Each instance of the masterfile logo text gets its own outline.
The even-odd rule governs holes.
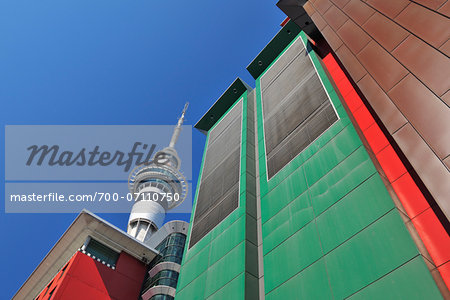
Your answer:
[[[124,172],[128,172],[134,163],[134,165],[148,164],[150,161],[157,144],[150,145],[139,142],[135,142],[132,147],[131,151],[127,153],[117,150],[112,153],[108,151],[104,151],[100,152],[100,146],[97,145],[90,151],[83,148],[76,153],[67,150],[61,151],[59,145],[48,146],[50,145],[32,145],[26,149],[31,151],[26,164],[28,167],[34,163],[39,166],[46,163],[50,166],[70,166],[74,165],[79,166],[93,166],[98,165],[103,166],[107,166],[115,163],[119,166],[124,166]],[[143,151],[139,151],[140,147]]]
[[[135,167],[157,160],[158,152],[168,146],[175,125],[5,125],[5,212],[72,212],[77,213],[84,208],[96,213],[119,212],[129,212],[135,198],[128,189],[128,181],[129,175]],[[175,148],[181,161],[181,171],[190,186],[192,177],[192,126],[184,125]],[[191,212],[191,201],[188,200],[175,209],[174,213]]]

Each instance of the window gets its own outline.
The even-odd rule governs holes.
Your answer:
[[[186,239],[186,235],[179,233],[173,233],[164,239],[156,248],[157,251],[159,251],[159,255],[151,261],[149,267],[150,269],[157,264],[161,262],[166,261],[174,262],[180,264],[182,259]]]
[[[178,272],[171,270],[163,270],[159,272],[155,275],[156,276],[146,278],[144,282],[143,288],[141,294],[146,292],[149,289],[154,286],[162,285],[171,287],[176,288],[177,283],[179,274]]]
[[[173,300],[174,298],[174,297],[167,295],[160,294],[152,296],[149,300]]]
[[[147,270],[150,270],[156,265],[161,262],[165,262],[167,261],[176,263],[181,264],[186,238],[186,235],[181,233],[173,233],[169,235],[155,248],[159,253],[150,263]],[[142,289],[141,295],[149,289],[154,286],[161,285],[176,288],[179,273],[175,271],[171,270],[162,270],[154,276],[150,278],[147,272]],[[152,298],[150,299],[174,299],[172,298]],[[153,297],[159,296],[163,297],[164,295],[157,295]]]
[[[85,250],[87,254],[88,253],[92,255],[90,256],[95,256],[95,258],[99,258],[100,260],[105,261],[106,264],[109,264],[114,267],[120,254],[110,248],[95,240],[91,238]]]

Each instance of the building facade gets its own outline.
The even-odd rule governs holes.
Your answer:
[[[379,59],[378,43],[383,44],[387,38],[374,35],[370,41],[352,35],[351,29],[343,29],[338,48],[333,48],[335,41],[326,37],[340,15],[339,6],[349,3],[348,11],[341,23],[360,24],[364,21],[358,8],[362,6],[383,6],[380,1],[281,1],[277,4],[293,19],[286,21],[278,33],[247,68],[255,80],[255,89],[251,88],[238,78],[194,127],[206,134],[205,148],[177,290],[176,299],[405,299],[436,299],[449,298],[450,279],[448,269],[450,250],[447,207],[450,193],[444,190],[449,188],[447,157],[450,113],[447,102],[424,90],[443,83],[439,79],[428,88],[413,70],[406,71],[394,81],[392,70],[398,66],[392,61]],[[359,73],[360,78],[354,78],[356,68],[361,65],[349,49],[358,43],[372,64]],[[420,130],[426,117],[436,130],[427,140]],[[421,162],[417,160],[434,144],[446,149],[439,158],[434,151]],[[448,58],[437,72],[448,72]],[[390,94],[382,88],[391,88],[397,84],[399,90]],[[441,87],[439,96],[447,90],[450,76],[445,76],[447,87]],[[328,26],[319,22],[324,19],[329,20]]]
[[[140,300],[173,300],[175,295],[185,243],[188,225],[185,221],[172,221],[165,224],[162,228],[158,230],[152,238],[149,246],[156,250],[157,254],[155,258],[149,263],[146,275],[142,285],[141,296]]]
[[[155,250],[130,236],[121,230],[95,215],[87,211],[82,211],[17,292],[13,299],[101,299],[138,299],[147,270],[147,263],[158,255]]]
[[[277,5],[288,15],[279,32],[246,68],[255,80],[253,88],[237,78],[194,127],[207,135],[190,224],[178,221],[163,224],[161,217],[172,205],[140,201],[155,193],[186,193],[184,181],[178,172],[179,161],[174,147],[184,115],[176,128],[170,145],[160,153],[166,163],[139,167],[131,175],[130,190],[141,194],[133,208],[126,233],[88,212],[82,212],[18,292],[14,299],[140,299],[144,300],[201,299],[450,299],[449,182],[450,127],[449,2],[444,0],[429,1],[327,0],[280,0]]]
[[[39,300],[62,299],[110,299],[173,300],[177,283],[187,230],[187,223],[183,221],[172,221],[168,222],[156,232],[150,242],[145,244],[90,212],[82,211],[72,224],[12,299],[34,299]]]

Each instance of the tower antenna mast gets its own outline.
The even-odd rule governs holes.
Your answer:
[[[171,140],[169,144],[169,147],[173,148],[175,145],[177,141],[183,125],[184,119],[185,114],[189,105],[189,101],[188,103],[187,101],[182,112],[181,116],[178,120],[178,122],[174,130]]]

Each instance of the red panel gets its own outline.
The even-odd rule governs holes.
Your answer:
[[[391,184],[400,200],[408,215],[411,219],[415,217],[430,207],[428,203],[419,189],[413,180],[409,173],[405,173],[398,179]]]
[[[336,63],[336,66],[333,72],[335,74],[331,75],[334,76],[332,77],[337,79],[334,81],[338,83],[339,90],[341,89],[340,85],[345,84],[340,82],[343,80],[344,80],[350,84],[350,83],[344,73]]]
[[[331,54],[327,54],[322,60],[325,64],[328,70],[334,70],[338,67],[338,63],[337,62],[333,57]]]
[[[123,252],[120,255],[117,264],[116,269],[114,270],[84,254],[78,251],[72,258],[62,277],[61,272],[57,274],[49,289],[44,290],[41,294],[39,299],[45,300],[49,297],[48,293],[56,286],[52,299],[90,299],[94,300],[113,299],[119,300],[138,299],[146,270],[146,266],[142,262]]]
[[[59,272],[55,276],[51,282],[51,285],[44,288],[43,290],[36,299],[41,300],[45,300],[49,298],[49,293],[55,288],[53,295],[54,294],[55,295],[60,292],[63,281],[65,280],[68,272],[70,268],[75,260],[76,255],[74,255]],[[62,271],[64,268],[64,272]]]
[[[105,290],[99,289],[98,290],[99,286],[91,286],[87,284],[83,281],[77,278],[69,277],[68,281],[63,293],[55,294],[54,300],[77,300],[81,299],[88,300],[110,300],[111,298]]]
[[[375,122],[372,116],[364,105],[363,104],[360,108],[353,112],[353,115],[361,130],[363,131],[367,129],[367,128],[372,125],[376,123]]]
[[[344,77],[344,78],[340,80],[337,84],[338,87],[341,94],[344,98],[351,92],[355,92],[353,87],[349,80],[348,79]],[[343,72],[342,74],[345,76],[345,75]]]
[[[123,251],[120,255],[116,264],[116,270],[129,278],[139,282],[142,283],[142,279],[145,275],[146,271],[146,266],[140,261],[136,259],[130,255],[124,252]]]
[[[389,146],[380,151],[376,156],[380,164],[388,179],[391,183],[397,179],[406,172],[406,169],[394,150],[390,144]]]
[[[282,27],[283,27],[289,22],[290,18],[288,17],[279,25]]]
[[[100,299],[110,299],[107,288],[106,287],[104,281],[108,280],[108,276],[104,276],[104,279],[100,274],[95,261],[90,257],[80,252],[75,255],[74,261],[67,275],[67,279],[63,282],[64,288],[54,296],[63,299],[69,298],[74,299],[78,298],[80,299],[88,297],[96,297]],[[115,270],[109,269],[112,273]]]
[[[108,278],[104,278],[104,282],[107,289],[109,295],[114,299],[138,299],[139,297],[142,284],[144,277],[141,278],[140,282],[132,280],[128,277],[120,273],[117,273],[112,276]]]
[[[96,265],[96,261],[95,261],[90,257],[80,252],[76,256],[76,260],[73,265],[68,275],[79,280],[83,282],[87,285],[97,287],[97,289],[102,291],[107,294],[107,290],[104,283],[102,278]],[[104,277],[108,278],[108,271],[105,271]],[[114,272],[111,268],[109,272]]]
[[[344,79],[348,81],[344,73],[334,58],[333,58],[330,54],[323,58],[323,62],[324,62],[327,68],[337,85],[340,91],[339,81],[344,80]]]
[[[450,262],[448,262],[438,268],[438,270],[440,273],[444,281],[448,288],[449,286],[450,288]]]
[[[375,154],[376,154],[384,148],[389,145],[389,143],[387,139],[377,124],[374,123],[365,130],[364,129],[363,133],[371,148],[374,153]]]
[[[363,103],[361,99],[355,90],[353,88],[345,95],[343,95],[346,103],[351,112],[353,112],[355,111],[362,106],[363,106]]]
[[[428,208],[426,211],[415,217],[412,221],[414,225],[432,258],[437,267],[444,263],[450,261],[450,237],[447,233],[431,208]]]

